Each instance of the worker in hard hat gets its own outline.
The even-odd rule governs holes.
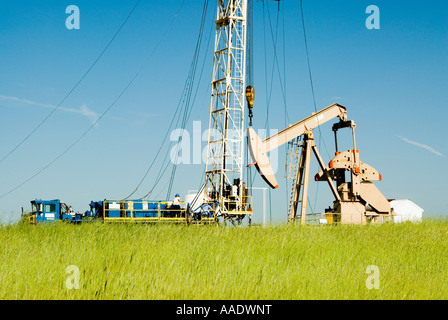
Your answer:
[[[181,206],[180,206],[182,201],[181,200],[180,196],[177,192],[175,195],[175,197],[173,203],[171,207],[174,211],[172,212],[172,216],[179,217],[181,212],[180,213]]]
[[[180,205],[181,201],[180,195],[177,193],[176,192],[175,197],[173,203],[175,205]]]

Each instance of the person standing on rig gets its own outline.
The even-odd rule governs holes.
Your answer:
[[[179,205],[180,207],[181,200],[180,195],[177,193],[175,196],[173,203],[173,205]]]
[[[175,217],[179,217],[180,215],[181,206],[181,202],[182,202],[179,194],[177,193],[176,192],[175,197],[173,203],[171,207],[174,211],[170,214]]]

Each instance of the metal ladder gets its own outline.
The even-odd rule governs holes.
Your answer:
[[[303,155],[301,151],[300,153],[300,159],[299,159],[296,171],[296,177],[294,178],[292,187],[291,191],[289,209],[288,213],[289,221],[291,222],[296,222],[292,220],[291,214],[293,206],[295,206],[297,210],[298,209],[302,207],[303,199],[303,172],[305,168],[305,159],[303,159]],[[301,215],[297,215],[298,212],[296,210],[296,214],[294,220],[300,221],[301,219]],[[299,174],[302,178],[300,182],[301,183],[297,183],[297,177]],[[297,198],[298,196],[297,201],[294,201],[294,196],[296,192],[298,193]],[[303,146],[299,145],[298,150],[301,150]],[[300,190],[295,190],[300,187]],[[300,207],[299,206],[300,203]]]
[[[295,191],[297,174],[299,169],[303,170],[303,166],[301,169],[299,166],[299,156],[301,144],[300,137],[297,138],[288,142],[287,153],[287,157],[285,167],[285,178],[293,181],[291,188],[289,204],[288,209],[288,220],[290,220],[291,211],[293,204],[293,199]],[[297,201],[301,203],[301,200]]]
[[[233,123],[234,129],[239,130],[243,127],[244,101],[243,83],[240,81],[244,81],[242,72],[243,64],[243,45],[240,40],[244,30],[241,22],[237,22],[234,26],[233,36],[235,43],[235,48],[230,48],[234,61],[230,62],[234,64],[234,73],[231,80],[231,87],[233,88],[232,101],[232,110],[230,112]],[[232,136],[232,151],[235,162],[231,165],[237,167],[233,168],[242,171],[240,167],[242,159],[241,150],[243,142],[243,137],[239,136],[243,132],[234,132],[238,137]]]

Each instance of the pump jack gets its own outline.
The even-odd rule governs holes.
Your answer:
[[[343,224],[364,224],[368,222],[374,222],[379,219],[391,217],[391,209],[388,201],[371,181],[380,181],[382,178],[378,171],[372,167],[360,161],[359,152],[356,148],[355,133],[354,129],[356,125],[353,120],[347,120],[347,109],[343,106],[335,103],[284,129],[262,141],[250,126],[247,130],[248,147],[256,169],[271,188],[279,188],[268,157],[267,153],[300,136],[303,137],[292,205],[288,216],[291,223],[300,218],[301,224],[306,224],[306,216],[310,169],[311,149],[314,154],[321,169],[315,176],[315,181],[327,181],[334,197],[333,208],[326,209],[325,216],[329,223],[339,222]],[[333,125],[336,149],[335,157],[330,161],[328,166],[325,165],[314,141],[312,130],[335,117],[339,117],[339,122]],[[337,131],[343,128],[352,128],[353,149],[339,153],[337,143]],[[350,182],[345,182],[345,170],[350,173]],[[297,206],[301,202],[300,215],[297,218]]]

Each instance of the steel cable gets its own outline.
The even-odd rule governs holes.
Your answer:
[[[123,22],[110,40],[100,54],[94,61],[83,75],[71,89],[56,106],[32,131],[0,160],[0,164],[6,159],[25,142],[54,114],[60,107],[64,102],[74,91],[90,72],[100,59],[120,32],[134,11],[141,0],[138,0],[133,7]]]
[[[183,0],[177,11],[173,17],[159,40],[153,49],[142,64],[135,74],[117,97],[92,125],[77,139],[63,151],[53,160],[30,177],[15,187],[0,196],[0,199],[11,193],[27,183],[40,174],[44,171],[59,159],[78,143],[82,138],[86,136],[89,131],[100,121],[110,110],[133,83],[142,71],[159,46],[166,35],[177,16],[183,5],[186,0]]]

